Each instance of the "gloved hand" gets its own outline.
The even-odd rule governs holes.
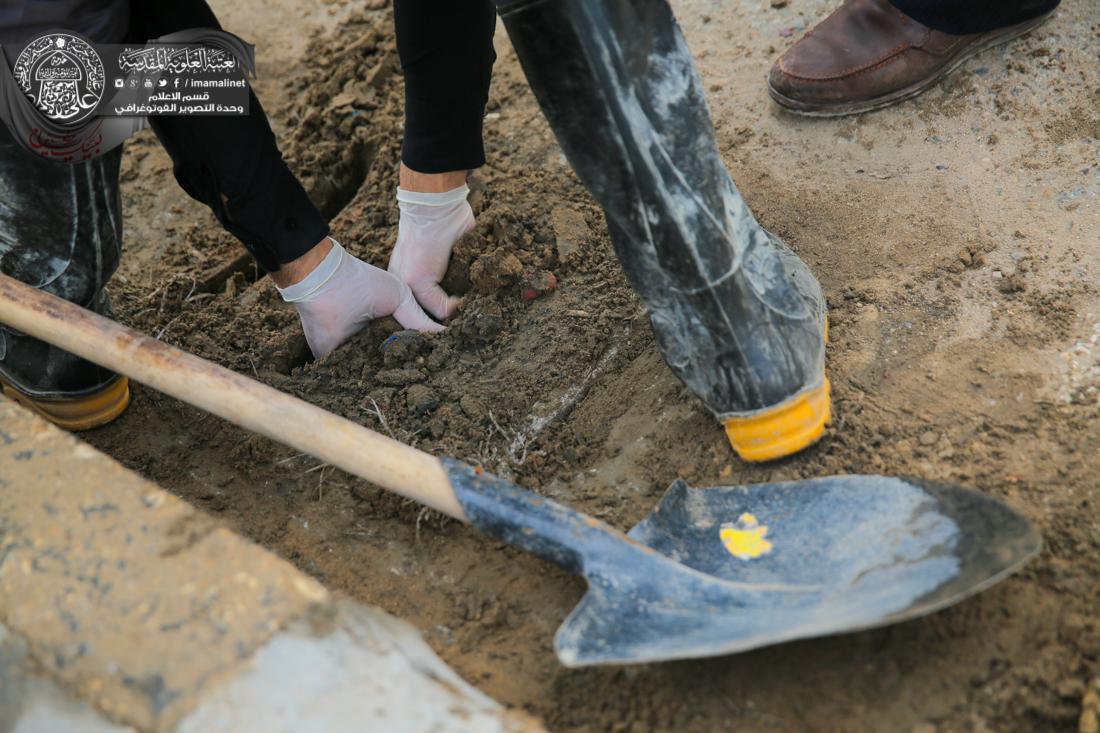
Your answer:
[[[371,320],[391,314],[405,328],[428,332],[441,332],[444,327],[429,318],[417,303],[409,287],[392,274],[362,261],[350,254],[334,239],[333,247],[323,261],[301,281],[285,288],[277,288],[285,301],[294,303],[298,311],[307,342],[315,358],[322,358],[361,329]]]
[[[397,196],[400,210],[398,237],[387,269],[410,287],[417,301],[436,318],[443,319],[453,314],[460,302],[460,298],[449,296],[439,285],[446,272],[452,248],[459,238],[475,226],[473,211],[467,201],[468,187],[464,185],[450,191],[436,194],[414,192],[399,188]]]

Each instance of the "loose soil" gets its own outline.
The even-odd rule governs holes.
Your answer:
[[[379,321],[324,360],[311,361],[295,315],[210,215],[173,187],[169,161],[149,135],[131,141],[123,169],[129,235],[122,269],[110,287],[121,321],[428,451],[474,462],[625,529],[644,516],[676,476],[700,486],[809,477],[843,472],[915,475],[972,485],[1013,505],[1041,526],[1047,547],[1022,573],[970,601],[925,619],[871,632],[791,644],[726,658],[630,668],[566,670],[550,649],[554,630],[583,593],[583,582],[356,479],[141,387],[122,420],[88,436],[95,445],[288,559],[324,583],[415,623],[440,655],[469,681],[504,703],[531,712],[556,731],[1075,731],[1091,679],[1100,674],[1100,405],[1100,207],[1100,30],[1097,0],[1068,0],[1054,21],[1012,46],[985,53],[917,102],[850,120],[813,121],[782,114],[768,102],[762,79],[774,58],[833,5],[831,1],[681,0],[674,3],[708,89],[722,153],[747,201],[765,226],[783,236],[819,275],[830,302],[829,371],[835,390],[835,424],[821,444],[790,460],[756,467],[738,462],[708,411],[670,374],[611,251],[601,213],[571,172],[537,108],[503,32],[485,131],[490,162],[473,181],[478,228],[458,244],[446,286],[467,300],[441,336],[400,333],[392,320]],[[258,88],[292,164],[350,252],[384,267],[396,233],[395,187],[401,129],[401,82],[388,11],[358,4],[250,1],[223,5],[225,25],[257,43],[263,79]],[[553,272],[558,288],[529,301],[522,293],[547,290]]]

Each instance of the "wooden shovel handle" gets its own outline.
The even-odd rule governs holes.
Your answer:
[[[468,522],[440,461],[432,456],[251,379],[170,346],[92,312],[0,274],[0,322],[112,370],[251,431],[256,432],[457,519]]]

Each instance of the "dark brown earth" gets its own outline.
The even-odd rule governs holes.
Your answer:
[[[135,139],[126,154],[125,193],[130,233],[123,269],[110,287],[121,321],[426,450],[469,460],[626,529],[642,517],[676,476],[702,486],[857,472],[918,475],[972,485],[1013,505],[1041,526],[1047,545],[1041,557],[1009,581],[948,611],[894,628],[782,646],[727,658],[624,669],[566,670],[551,652],[552,633],[583,592],[581,581],[321,464],[140,387],[124,419],[89,436],[93,443],[339,590],[410,620],[458,673],[500,701],[533,713],[556,731],[1075,731],[1089,680],[1100,675],[1100,412],[1098,148],[1097,1],[1069,0],[1055,21],[1009,49],[986,53],[921,101],[853,120],[805,122],[769,107],[761,81],[775,56],[832,3],[674,2],[710,93],[721,151],[762,224],[785,237],[821,278],[829,299],[836,422],[824,442],[794,459],[756,467],[739,462],[705,408],[673,378],[657,352],[644,314],[612,255],[600,213],[567,166],[540,116],[503,34],[486,129],[490,163],[476,178],[477,229],[457,246],[447,286],[468,296],[461,312],[438,337],[403,334],[380,350],[396,323],[380,321],[324,360],[311,362],[294,313],[208,214],[174,190],[167,160],[151,137]],[[388,12],[332,3],[324,31],[304,52],[285,45],[259,88],[292,163],[350,251],[383,267],[396,233],[395,186],[401,128],[400,78]],[[256,30],[279,41],[277,18],[320,13],[308,2],[226,6],[228,28],[249,35],[249,12],[266,17]],[[544,288],[550,272],[558,289],[531,301],[521,296],[534,283]]]

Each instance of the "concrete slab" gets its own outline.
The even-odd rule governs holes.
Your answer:
[[[95,450],[0,397],[0,730],[138,731],[214,733],[236,731],[511,731],[540,729],[533,721],[509,713],[463,681],[430,651],[413,628],[381,612],[334,598],[322,585]]]

